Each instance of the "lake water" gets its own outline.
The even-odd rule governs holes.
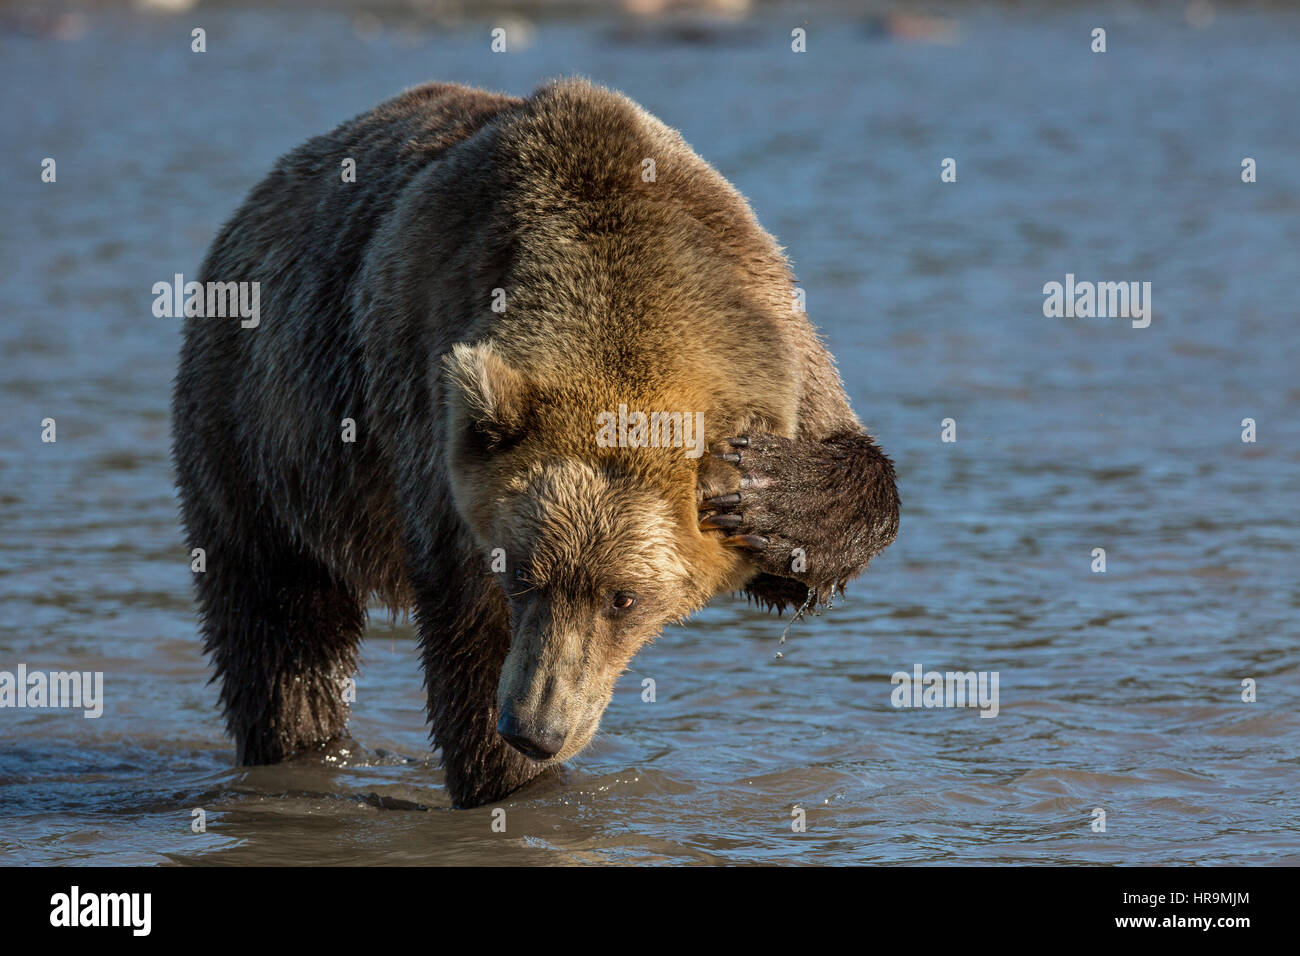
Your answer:
[[[96,721],[66,711],[0,710],[0,863],[476,863],[1300,863],[1300,436],[1298,11],[1220,9],[1190,25],[1183,6],[958,6],[947,42],[906,41],[879,22],[827,14],[808,23],[808,53],[790,53],[790,30],[808,15],[767,8],[731,28],[624,28],[615,20],[538,23],[525,50],[490,54],[487,24],[448,28],[236,7],[171,17],[105,12],[74,19],[0,20],[3,205],[0,285],[0,669],[104,671],[105,713]],[[900,537],[832,612],[792,627],[725,598],[642,653],[620,685],[595,743],[557,778],[506,800],[507,832],[492,832],[490,809],[451,811],[427,739],[417,652],[411,623],[373,615],[347,751],[273,767],[235,768],[201,649],[170,474],[168,402],[181,325],[151,316],[151,284],[194,271],[216,230],[280,153],[410,85],[437,78],[524,94],[544,78],[577,72],[624,91],[675,128],[742,190],[788,251],[861,416],[897,463],[904,509]],[[998,672],[1000,712],[892,707],[890,675],[914,669]],[[1151,322],[1044,317],[1044,283],[1083,280],[1151,282]],[[1108,28],[1108,53],[1089,52],[1092,27]],[[208,53],[190,53],[191,27],[206,28]],[[45,156],[57,159],[57,184],[39,182]],[[944,157],[957,159],[957,183],[939,181]],[[1241,182],[1242,158],[1256,159],[1258,182]],[[57,420],[57,443],[41,442],[42,419]],[[641,701],[642,678],[655,678],[657,701]],[[206,811],[206,833],[191,832],[193,809]],[[1256,442],[1242,442],[1243,418],[1256,421]]]

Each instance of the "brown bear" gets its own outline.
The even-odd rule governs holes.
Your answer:
[[[220,679],[225,718],[242,764],[271,763],[345,734],[344,682],[354,672],[369,599],[416,615],[432,726],[453,805],[471,807],[500,799],[590,742],[620,673],[644,643],[721,592],[740,591],[775,609],[828,598],[897,535],[899,503],[893,467],[851,411],[834,364],[797,302],[789,264],[736,190],[673,131],[625,97],[582,81],[559,81],[521,99],[450,85],[421,85],[283,156],[218,235],[202,266],[201,282],[259,282],[260,322],[189,316],[173,399],[174,459],[188,544],[206,550],[206,572],[195,575],[205,644]]]

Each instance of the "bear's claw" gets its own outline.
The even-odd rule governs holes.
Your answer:
[[[738,514],[710,514],[700,522],[700,530],[733,529],[743,524],[743,516]]]
[[[773,486],[772,477],[764,466],[763,451],[776,442],[783,441],[772,436],[760,436],[756,439],[746,436],[729,437],[713,447],[712,458],[737,466],[733,484],[738,483],[743,490],[714,495],[705,499],[700,506],[700,531],[720,530],[728,533],[721,539],[724,545],[763,552],[767,555],[760,564],[779,571],[785,564],[780,554],[789,548],[779,534],[778,522],[773,521],[772,506],[778,503],[767,489]]]
[[[703,504],[704,509],[720,509],[733,507],[741,502],[741,494],[737,492],[706,499]]]

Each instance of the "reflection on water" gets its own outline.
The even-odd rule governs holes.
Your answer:
[[[8,29],[0,38],[5,198],[0,445],[0,669],[103,670],[108,704],[99,721],[54,711],[0,710],[0,862],[408,863],[495,862],[1298,862],[1297,521],[1300,339],[1295,331],[1300,161],[1294,148],[1297,13],[1224,11],[1198,31],[1175,9],[1115,13],[1107,55],[1087,52],[1091,13],[964,6],[940,43],[903,42],[875,22],[811,22],[808,54],[789,54],[789,17],[766,10],[737,25],[686,30],[541,23],[522,53],[491,56],[483,30],[393,30],[332,15],[204,9],[208,53],[190,53],[188,20],[95,13],[73,30]],[[412,628],[376,616],[366,648],[351,741],[323,759],[236,770],[200,649],[169,475],[167,403],[180,323],[151,317],[152,283],[195,270],[208,240],[279,153],[408,85],[435,78],[524,93],[542,78],[577,71],[624,90],[675,127],[742,190],[788,249],[862,416],[898,462],[905,511],[900,539],[825,617],[796,625],[778,660],[779,622],[725,599],[646,650],[622,683],[593,747],[555,779],[508,800],[508,832],[492,833],[488,811],[450,812],[427,743]],[[1001,713],[991,721],[970,710],[893,709],[889,675],[914,667],[999,672]],[[1065,277],[1152,282],[1153,324],[1044,318],[1041,287]],[[38,182],[44,156],[57,158],[57,184]],[[942,158],[958,159],[958,182],[939,183]],[[1259,182],[1239,181],[1244,156],[1258,160]],[[41,444],[40,421],[56,418],[58,443]],[[641,702],[641,677],[655,677],[658,701]],[[1107,573],[1091,573],[1093,548],[1106,548]],[[1258,703],[1240,701],[1245,677],[1258,682]],[[207,811],[207,833],[191,833],[192,809]],[[1239,441],[1245,417],[1257,421],[1258,442]],[[942,419],[956,420],[957,442],[940,442]],[[807,811],[807,832],[791,832],[793,808]],[[1107,832],[1091,832],[1094,807],[1107,811]]]

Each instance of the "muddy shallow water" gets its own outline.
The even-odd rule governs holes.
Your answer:
[[[103,671],[104,716],[0,708],[0,863],[278,863],[1300,863],[1300,624],[1300,393],[1296,290],[1300,274],[1300,154],[1295,150],[1298,12],[1224,10],[1198,30],[1181,7],[1034,10],[963,5],[950,43],[903,42],[872,21],[814,18],[806,55],[789,53],[789,30],[806,16],[767,11],[732,29],[628,31],[608,22],[538,24],[526,50],[493,56],[484,27],[360,29],[348,16],[217,9],[176,18],[100,13],[51,32],[3,21],[0,109],[5,135],[0,338],[0,669]],[[168,397],[181,326],[151,315],[152,283],[195,270],[208,240],[279,153],[411,84],[437,78],[524,93],[544,77],[579,72],[625,91],[676,128],[747,195],[789,253],[861,416],[897,461],[904,508],[900,537],[832,612],[792,628],[727,598],[645,649],[619,687],[596,742],[561,774],[506,801],[506,833],[492,832],[490,810],[450,811],[427,740],[413,628],[374,614],[348,743],[324,758],[236,769],[200,647],[168,463]],[[1042,285],[1065,278],[1152,282],[1152,323],[1044,317]],[[1000,712],[891,707],[891,673],[924,669],[998,672]],[[1090,54],[1087,36],[1104,20],[1111,52]],[[208,30],[208,53],[189,52],[192,26]],[[38,181],[44,156],[57,158],[57,184]],[[939,182],[942,158],[958,159],[958,182]],[[1240,182],[1245,156],[1258,161],[1258,183]],[[57,420],[57,443],[40,441],[44,418]],[[1242,443],[1242,419],[1256,420],[1257,442]],[[1094,548],[1106,549],[1106,573],[1092,573]],[[191,832],[193,809],[206,811],[206,833]],[[1242,702],[1242,679],[1256,681],[1258,700]],[[957,441],[940,441],[945,418],[956,420]],[[657,700],[642,701],[643,678],[654,678]]]

